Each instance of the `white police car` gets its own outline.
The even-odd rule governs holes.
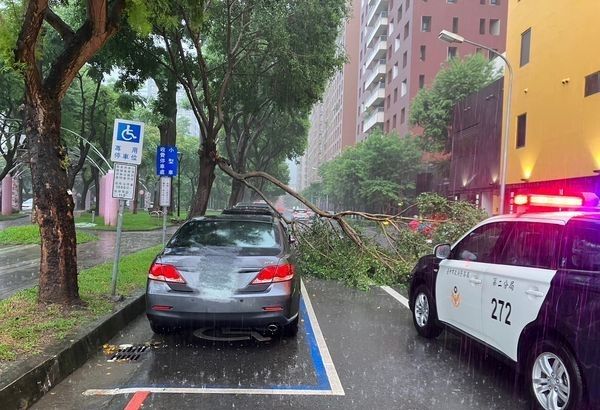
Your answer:
[[[415,327],[420,335],[430,338],[438,336],[445,327],[466,334],[511,360],[524,375],[537,406],[547,410],[579,409],[589,404],[600,409],[600,208],[588,208],[598,204],[597,196],[590,205],[590,196],[517,195],[514,200],[515,205],[529,206],[527,212],[490,218],[475,227],[452,246],[446,244],[435,246],[435,254],[422,257],[414,269],[411,279],[409,297]],[[547,206],[566,208],[586,205],[585,210],[552,212],[530,212]]]

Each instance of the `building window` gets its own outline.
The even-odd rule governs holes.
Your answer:
[[[452,28],[452,32],[454,33],[458,33],[459,28],[459,18],[457,17],[453,17]]]
[[[403,68],[407,66],[408,57],[407,56],[407,52],[406,50],[403,54],[403,62],[402,64]]]
[[[392,71],[391,68],[388,72],[387,79],[388,85],[391,82],[392,78]]]
[[[394,103],[397,102],[398,96],[398,90],[397,86],[394,90]]]
[[[398,34],[395,39],[394,46],[394,51],[397,51],[400,47],[400,34]]]
[[[388,95],[387,98],[387,107],[389,108],[391,104],[391,95]]]
[[[487,4],[486,3],[486,0],[480,0],[480,4],[483,5]]]
[[[409,24],[411,23],[409,22],[407,22],[404,27],[404,39],[407,39],[409,35],[410,28]]]
[[[585,77],[585,85],[584,96],[586,97],[600,92],[600,71],[597,72],[592,74]]]
[[[448,47],[448,51],[447,58],[449,60],[456,57],[457,55],[457,47],[450,46],[452,47]]]
[[[424,32],[430,32],[431,30],[431,16],[422,16],[422,20],[421,31]]]
[[[402,97],[407,94],[407,79],[404,79],[401,84],[400,96]]]
[[[388,57],[386,58],[391,59],[392,53],[392,48],[391,44],[388,48]]]
[[[420,59],[421,61],[425,61],[426,57],[426,47],[425,45],[421,45],[420,48]]]
[[[403,124],[404,124],[405,120],[405,108],[402,108],[400,114],[400,123]]]
[[[493,49],[493,51],[489,50],[488,53],[488,59],[491,60],[497,57],[498,56],[497,51],[497,49]]]
[[[496,5],[496,6],[500,5],[500,0],[490,0],[490,4],[492,5]]]
[[[531,28],[522,33],[521,38],[520,66],[521,67],[529,63],[530,59],[530,54],[531,32]]]
[[[388,35],[390,35],[391,36],[394,31],[394,24],[393,19],[392,19],[389,24],[388,27]]]
[[[387,134],[389,131],[389,127],[390,123],[389,118],[386,122],[385,131]]]
[[[457,2],[457,0],[447,0],[447,3],[452,4],[456,4]]]
[[[406,0],[406,5],[405,10],[408,10],[410,6],[410,0]]]
[[[401,3],[400,5],[397,12],[397,20],[399,24],[401,19],[402,19],[403,13],[403,7]]]
[[[419,74],[419,89],[423,89],[425,85],[425,75],[421,74],[420,76]]]
[[[517,117],[517,135],[516,148],[521,148],[525,146],[526,140],[526,130],[527,118],[527,114],[525,113],[526,114],[522,114]]]
[[[486,20],[487,19],[482,18],[481,20],[480,18],[479,29],[479,34],[483,35],[485,34]]]
[[[398,62],[396,62],[393,67],[393,73],[392,78],[395,79],[398,75],[398,70],[399,72],[398,66]]]
[[[500,35],[500,20],[496,19],[490,19],[489,26],[489,32],[491,35],[498,36]]]
[[[397,117],[394,113],[392,120],[392,128],[396,128],[396,119]]]

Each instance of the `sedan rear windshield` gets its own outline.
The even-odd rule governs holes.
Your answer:
[[[279,238],[276,232],[273,224],[253,221],[243,221],[227,220],[225,221],[191,221],[182,226],[166,247],[173,248],[191,248],[208,246],[215,247],[263,248],[280,248]]]

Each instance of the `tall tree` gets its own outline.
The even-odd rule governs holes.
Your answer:
[[[287,46],[291,41],[299,43],[303,40],[307,58],[314,58],[327,42],[334,44],[339,24],[344,16],[346,4],[345,0],[260,1],[226,0],[214,1],[176,0],[160,6],[158,14],[171,17],[157,19],[153,24],[165,45],[169,56],[169,65],[186,93],[192,109],[200,125],[199,176],[196,197],[191,211],[193,215],[205,213],[215,175],[215,169],[219,155],[217,149],[218,136],[223,127],[226,115],[225,102],[229,88],[239,79],[235,77],[243,65],[253,56],[266,49],[276,53],[280,49],[292,50]],[[288,79],[298,77],[320,79],[322,67],[315,69],[316,64],[307,69],[306,64],[274,64],[271,86],[277,94],[291,100],[315,99],[321,95],[324,84],[307,92],[288,83]],[[308,43],[312,31],[321,33],[322,44]],[[273,32],[275,28],[282,31],[276,42],[265,34]],[[308,15],[317,17],[313,20],[307,19]],[[298,57],[302,58],[299,48]]]
[[[81,25],[75,30],[50,6],[48,0],[28,0],[22,14],[18,14],[20,27],[16,41],[14,60],[21,70],[25,86],[25,131],[27,138],[36,216],[40,227],[41,241],[39,292],[39,301],[43,303],[57,303],[68,305],[80,303],[77,280],[76,240],[73,211],[74,205],[69,188],[67,151],[61,141],[61,102],[80,70],[117,31],[125,6],[125,0],[87,0]],[[40,67],[42,59],[38,50],[48,28],[54,29],[62,38],[63,46],[59,54],[50,61],[44,56],[44,63],[49,69],[42,71]],[[18,3],[11,2],[6,6],[14,10],[19,7]]]
[[[493,67],[489,60],[478,53],[463,59],[456,58],[450,59],[446,66],[439,71],[431,87],[422,89],[417,94],[412,103],[410,117],[410,124],[423,127],[423,134],[420,141],[423,147],[430,152],[448,152],[450,144],[448,130],[452,117],[453,107],[457,102],[488,84],[493,80]]]

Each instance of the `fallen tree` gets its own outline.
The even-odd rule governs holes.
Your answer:
[[[465,202],[453,202],[434,194],[424,194],[418,197],[416,203],[394,215],[371,213],[349,210],[336,213],[329,213],[322,210],[293,189],[267,173],[259,171],[241,173],[235,172],[226,158],[218,157],[214,160],[223,172],[256,193],[290,226],[293,234],[307,253],[314,257],[301,256],[313,271],[328,271],[318,275],[332,280],[339,270],[344,276],[344,280],[354,286],[364,288],[376,283],[387,284],[404,282],[419,256],[431,252],[433,242],[455,242],[465,231],[486,217],[484,212]],[[256,185],[253,181],[258,179],[266,180],[303,204],[319,217],[320,223],[308,230],[306,224],[288,219],[277,210],[275,205]],[[370,233],[353,226],[351,217],[368,222],[367,229]],[[352,263],[358,266],[358,274],[347,268],[354,257],[360,257]],[[419,212],[420,216],[405,216],[406,212],[415,209]],[[362,277],[359,272],[367,272]]]

